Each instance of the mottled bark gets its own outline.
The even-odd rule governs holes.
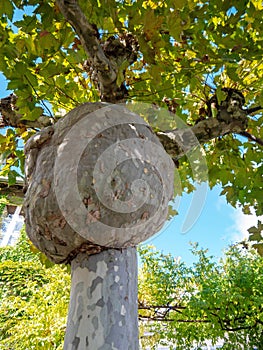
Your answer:
[[[129,248],[121,250],[110,249],[96,255],[88,256],[85,254],[79,254],[71,263],[72,272],[71,294],[67,327],[64,346],[64,350],[138,350],[139,346],[138,341],[137,298],[137,263],[136,248]]]
[[[158,139],[143,119],[120,105],[111,105],[97,103],[80,105],[53,126],[45,128],[39,133],[30,138],[25,147],[27,191],[24,206],[26,229],[29,237],[35,245],[53,261],[57,263],[70,262],[72,267],[72,283],[68,321],[64,350],[138,350],[137,297],[137,272],[136,245],[156,233],[166,221],[168,204],[173,194],[173,185],[174,165],[163,149]]]
[[[26,228],[28,234],[33,243],[53,261],[57,263],[69,262],[80,253],[95,254],[106,248],[121,248],[132,247],[147,239],[160,229],[166,220],[168,204],[173,194],[173,183],[174,165],[163,149],[162,145],[142,118],[120,105],[107,105],[103,103],[87,103],[73,110],[52,127],[48,127],[32,137],[25,145],[27,190],[24,205]]]

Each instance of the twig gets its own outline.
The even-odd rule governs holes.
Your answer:
[[[40,101],[40,102],[48,112],[51,118],[54,119],[53,115],[49,108],[48,107],[44,102],[42,99],[40,99],[39,95],[34,87],[30,81],[26,74],[24,74],[24,76],[28,82],[34,92]]]
[[[139,315],[139,320],[144,321],[156,321],[161,322],[159,321],[166,322],[172,322],[189,323],[212,323],[210,322],[212,321],[203,319],[205,320],[196,319],[198,320],[180,319],[167,319],[160,317],[151,317]]]
[[[244,132],[240,132],[239,135],[246,137],[250,140],[255,142],[262,146],[263,146],[263,140],[259,138],[258,138],[255,136],[246,131],[242,131]]]
[[[259,106],[251,108],[250,108],[246,110],[247,115],[248,115],[263,109],[263,107]]]

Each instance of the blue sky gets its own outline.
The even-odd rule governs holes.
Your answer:
[[[230,244],[236,243],[244,238],[246,234],[246,230],[252,225],[256,224],[257,220],[255,216],[244,215],[240,209],[236,209],[228,204],[224,196],[220,196],[221,188],[218,186],[212,190],[208,190],[207,197],[202,211],[194,224],[188,232],[182,234],[182,228],[188,209],[191,204],[192,195],[185,194],[182,198],[179,209],[179,215],[175,216],[172,220],[165,225],[161,231],[146,242],[153,245],[159,250],[161,250],[165,253],[170,253],[175,256],[181,256],[182,260],[191,263],[194,259],[190,251],[191,247],[188,242],[199,242],[201,248],[209,248],[209,253],[217,258],[222,256],[224,249]]]

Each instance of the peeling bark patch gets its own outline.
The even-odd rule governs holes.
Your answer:
[[[103,281],[101,277],[97,277],[93,282],[92,280],[92,286],[91,284],[90,290],[91,294],[93,293],[97,286],[97,285],[102,283]]]
[[[124,305],[122,305],[121,308],[121,315],[125,316],[126,312],[126,309]]]
[[[83,312],[84,307],[83,298],[84,297],[80,296],[78,298],[78,302],[77,315],[79,315],[78,319],[81,320],[82,316],[81,316]]]
[[[111,286],[110,289],[112,292],[120,288],[119,287],[119,286],[117,282],[115,280],[114,282]]]
[[[94,311],[96,307],[96,305],[88,305],[87,308],[87,310],[92,311]],[[87,292],[88,299],[90,297],[88,293]],[[91,315],[88,315],[88,319],[90,316]]]
[[[115,282],[118,283],[120,279],[120,277],[119,276],[115,276]]]
[[[80,342],[80,338],[79,337],[75,337],[72,343],[72,350],[77,350]]]
[[[84,288],[84,282],[79,282],[76,286],[76,293],[78,294],[82,292]]]
[[[87,260],[87,266],[88,266],[90,271],[95,272],[96,272],[97,268],[97,261],[94,259],[90,258],[88,262]]]
[[[98,300],[96,304],[96,306],[103,307],[104,307],[105,303],[103,299],[104,298],[102,298]]]
[[[92,323],[95,330],[99,329],[98,328],[98,322],[99,324],[98,319],[98,317],[96,316],[95,315],[92,319]]]

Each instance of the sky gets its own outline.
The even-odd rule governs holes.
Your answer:
[[[171,221],[167,222],[161,231],[151,238],[147,240],[147,243],[153,245],[164,253],[170,253],[174,256],[183,258],[181,259],[189,264],[196,260],[190,252],[191,247],[189,242],[198,242],[201,248],[209,248],[209,254],[214,256],[215,258],[219,258],[223,256],[223,251],[230,245],[239,242],[248,237],[247,229],[257,224],[258,218],[254,215],[245,215],[240,208],[233,208],[226,200],[225,196],[220,196],[221,187],[217,186],[212,190],[208,190],[204,206],[199,216],[194,224],[188,232],[182,233],[182,229],[188,209],[191,204],[192,195],[183,195],[178,211],[179,215],[175,216]]]

